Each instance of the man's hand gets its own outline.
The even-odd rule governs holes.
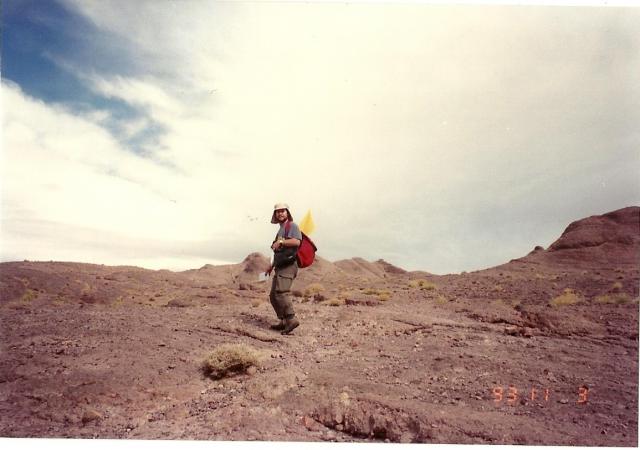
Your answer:
[[[274,241],[274,242],[271,247],[273,251],[277,251],[283,247],[284,245],[284,240],[282,239],[281,239]]]
[[[271,273],[273,269],[273,266],[271,265],[266,269],[265,274],[266,276],[270,276]]]

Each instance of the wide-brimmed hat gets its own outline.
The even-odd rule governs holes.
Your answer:
[[[289,221],[293,221],[292,215],[291,214],[289,210],[289,206],[285,203],[276,203],[274,206],[271,222],[272,224],[276,224],[279,223],[277,219],[276,218],[275,212],[278,210],[282,209],[286,209]]]

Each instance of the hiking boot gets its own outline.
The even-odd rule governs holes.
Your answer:
[[[270,325],[270,327],[271,329],[279,331],[284,330],[285,326],[285,321],[283,320],[279,320],[281,321],[277,324]]]
[[[299,326],[299,321],[294,317],[293,317],[289,319],[286,319],[284,328],[281,334],[284,335],[290,334],[293,330]]]

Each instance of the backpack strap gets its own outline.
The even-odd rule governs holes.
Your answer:
[[[287,239],[290,231],[291,225],[291,223],[288,219],[287,222],[285,224],[285,229],[284,238]]]

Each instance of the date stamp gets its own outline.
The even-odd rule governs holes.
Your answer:
[[[554,394],[552,390],[548,388],[540,388],[532,387],[528,390],[520,390],[514,386],[512,385],[505,388],[501,386],[497,386],[492,389],[493,400],[495,404],[500,404],[515,405],[526,398],[532,401],[549,402],[552,398]],[[589,403],[589,388],[586,386],[579,386],[576,393],[575,403],[580,405]]]

